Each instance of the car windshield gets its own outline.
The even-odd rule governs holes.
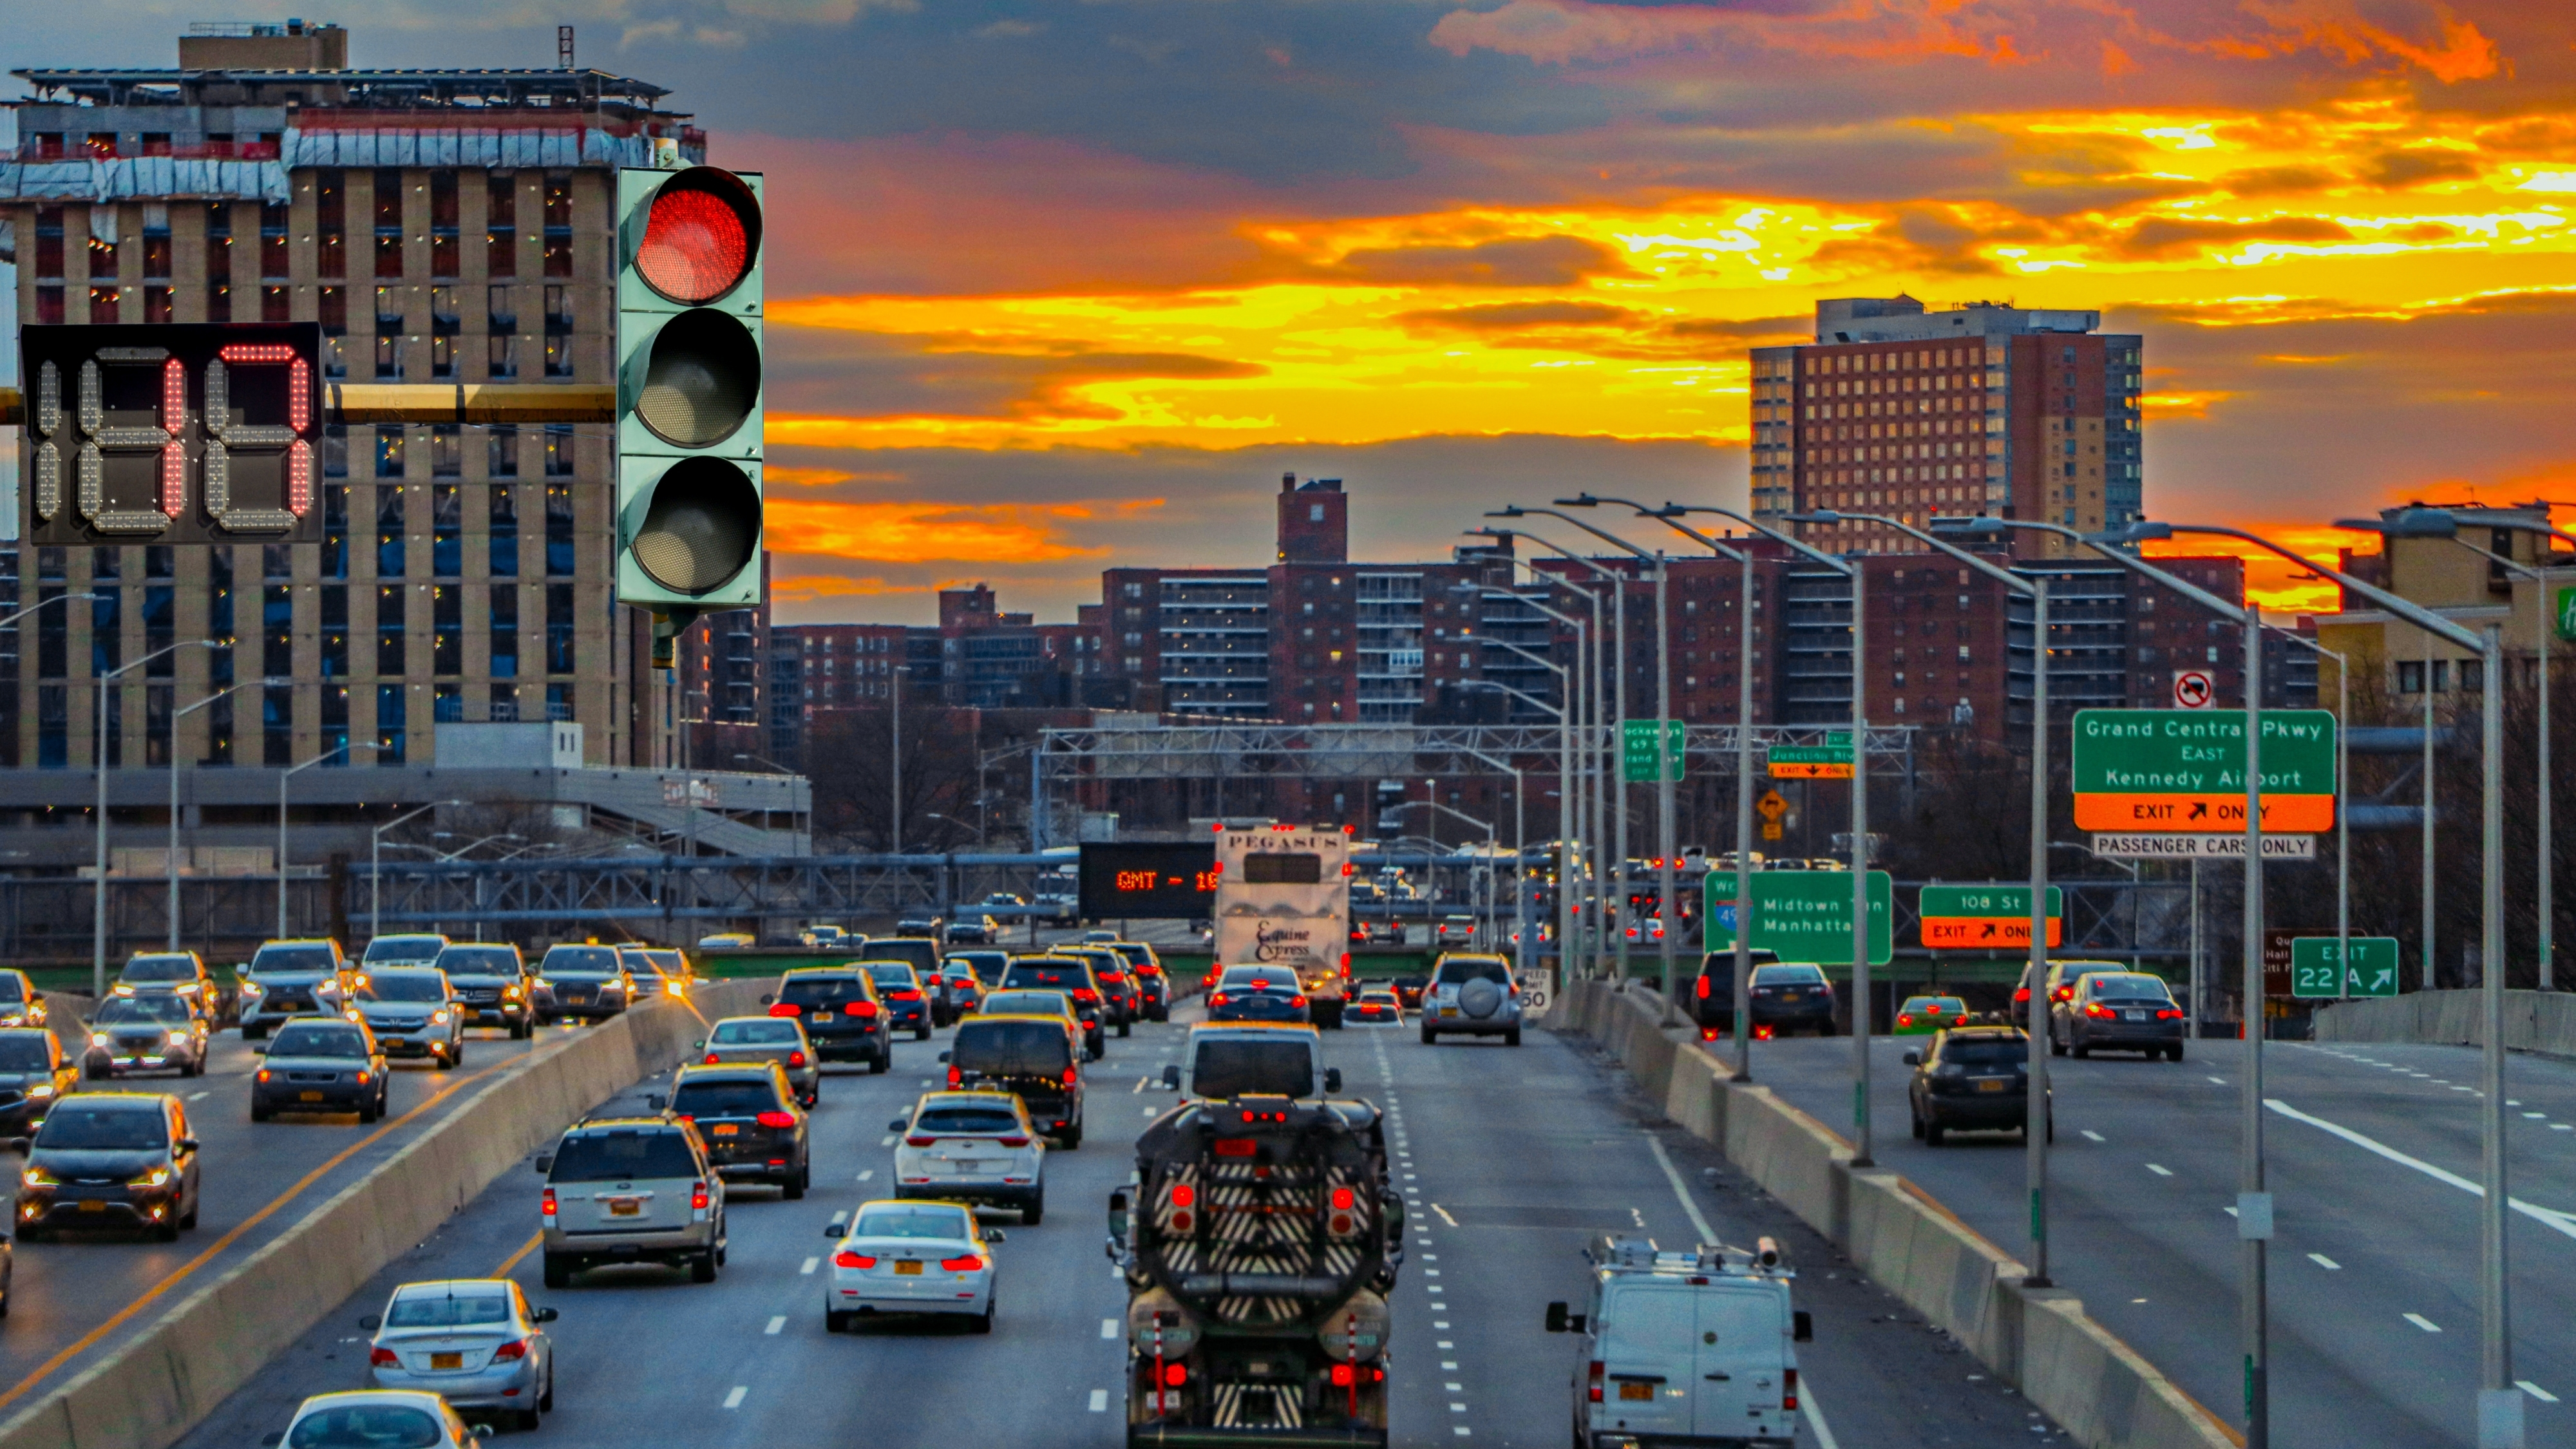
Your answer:
[[[328,945],[266,945],[257,951],[251,963],[251,971],[254,976],[266,973],[330,973],[337,965],[333,950]]]
[[[520,962],[515,952],[505,947],[477,946],[451,947],[440,953],[436,963],[439,970],[450,975],[481,975],[514,976],[520,974]]]
[[[710,1046],[751,1045],[790,1045],[799,1041],[799,1028],[791,1021],[759,1018],[720,1021],[709,1037]]]
[[[290,1023],[279,1028],[269,1048],[269,1055],[282,1057],[363,1058],[368,1054],[364,1034],[354,1026],[328,1023]]]
[[[1439,964],[1438,973],[1443,983],[1458,984],[1470,979],[1482,979],[1498,983],[1509,983],[1508,965],[1499,958],[1453,958]]]
[[[1930,1014],[1953,1013],[1964,1013],[1965,1003],[1956,998],[1936,997],[1914,997],[1906,1000],[1900,1008],[1900,1012]]]
[[[1071,1015],[1070,1000],[1063,992],[1016,990],[994,992],[985,998],[982,1009],[992,1015],[1029,1014],[1056,1016]]]
[[[146,1100],[115,1104],[83,1102],[75,1099],[59,1103],[46,1118],[33,1143],[35,1149],[94,1150],[156,1150],[169,1146],[165,1114],[157,1102]]]
[[[999,1077],[1057,1077],[1072,1067],[1070,1044],[1064,1027],[1048,1021],[987,1019],[967,1022],[958,1029],[950,1060],[959,1070]]]
[[[856,978],[848,976],[797,976],[786,979],[779,995],[780,1002],[796,1005],[828,1004],[865,998],[865,989]]]
[[[909,964],[892,962],[865,962],[862,967],[881,989],[894,989],[917,988],[918,982],[913,969]]]
[[[1156,963],[1150,946],[1140,943],[1118,943],[1111,948],[1131,967],[1140,970],[1151,970]]]
[[[1012,1111],[1004,1107],[966,1106],[927,1107],[918,1113],[914,1125],[915,1132],[945,1134],[1008,1134],[1020,1131],[1020,1124]]]
[[[1091,983],[1087,969],[1076,964],[1052,964],[1023,962],[1013,964],[1006,972],[1003,985],[1013,988],[1050,988],[1069,992],[1076,989],[1090,989]]]
[[[42,1032],[19,1032],[0,1033],[0,1072],[42,1072],[50,1070],[52,1064]]]
[[[1244,1094],[1304,1097],[1314,1092],[1313,1054],[1310,1045],[1302,1039],[1278,1040],[1213,1039],[1197,1042],[1193,1056],[1192,1092],[1203,1098],[1222,1099]]]
[[[94,1019],[97,1024],[112,1024],[125,1022],[184,1023],[190,1019],[192,1009],[185,1000],[167,995],[129,997],[113,997],[100,1008]]]
[[[1371,991],[1362,993],[1359,999],[1360,1004],[1393,1005],[1398,1004],[1398,999],[1393,993],[1384,991]]]
[[[1941,1062],[1985,1066],[2002,1065],[2026,1061],[2030,1049],[2025,1038],[2017,1034],[2013,1036],[1983,1036],[1963,1039],[1953,1038],[1940,1049]]]
[[[542,973],[548,976],[580,977],[612,975],[618,970],[618,954],[613,947],[552,947],[543,959]]]
[[[17,1003],[27,1000],[27,987],[24,979],[14,972],[0,971],[0,1002]]]
[[[444,938],[434,935],[399,935],[374,938],[370,943],[363,958],[366,963],[378,963],[390,961],[434,959],[446,945]]]
[[[736,1078],[684,1081],[673,1094],[670,1111],[686,1117],[746,1117],[781,1108],[774,1085],[765,1079]]]
[[[433,972],[416,973],[377,973],[368,977],[357,993],[357,999],[364,1001],[395,1002],[437,1002],[446,999],[447,989],[443,978]]]
[[[686,964],[681,952],[670,949],[656,949],[642,953],[659,971],[668,976],[677,977],[686,975]]]
[[[2108,999],[2170,1001],[2169,989],[2161,977],[2144,974],[2097,975],[2090,978],[2092,994],[2097,998]]]
[[[688,1178],[697,1176],[697,1166],[686,1141],[678,1131],[641,1128],[582,1133],[567,1136],[560,1145],[548,1180],[556,1183]]]
[[[364,1404],[326,1408],[299,1419],[285,1441],[286,1449],[431,1449],[445,1441],[438,1420],[424,1410],[403,1405]]]
[[[507,1295],[477,1292],[433,1295],[418,1294],[396,1297],[386,1317],[385,1325],[388,1329],[461,1327],[507,1323],[512,1317]]]
[[[1820,967],[1809,964],[1769,965],[1754,968],[1751,980],[1754,986],[1820,986],[1827,983]]]
[[[191,981],[199,975],[195,959],[184,955],[146,955],[132,958],[121,971],[120,980],[128,982],[149,983]]]
[[[965,1211],[956,1207],[924,1205],[878,1205],[863,1209],[850,1235],[861,1238],[967,1239],[972,1237],[971,1223]]]
[[[1230,990],[1274,989],[1293,992],[1297,984],[1294,969],[1283,966],[1230,966],[1220,979],[1219,987]]]

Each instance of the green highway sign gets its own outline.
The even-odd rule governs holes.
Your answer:
[[[2576,587],[2561,587],[2556,594],[2556,627],[2558,635],[2563,639],[2576,639]]]
[[[1849,779],[1855,770],[1851,731],[1829,731],[1823,745],[1772,745],[1767,750],[1768,773],[1773,778],[1814,778]]]
[[[2303,999],[2333,999],[2341,997],[2392,997],[2397,995],[2400,964],[2398,940],[2388,937],[2349,937],[2350,955],[2344,971],[2349,986],[2337,982],[2337,958],[2344,941],[2336,937],[2298,937],[2292,941],[2292,996]]]
[[[2071,771],[2077,827],[2085,830],[2213,832],[2244,829],[2244,710],[2088,709],[2075,713]],[[2261,712],[2262,827],[2266,832],[2317,833],[2333,829],[2336,791],[2336,743],[2334,714],[2324,710],[2266,710]]]
[[[1924,885],[1919,892],[1920,937],[1924,947],[1936,949],[2028,948],[2030,938],[2030,890],[2027,885],[1973,884],[1965,885]],[[2047,888],[2047,946],[2061,944],[2062,891],[2054,885]]]
[[[1656,720],[1628,720],[1623,722],[1623,780],[1627,783],[1657,783]],[[1666,749],[1673,781],[1682,778],[1686,726],[1682,720],[1667,721]]]
[[[1848,871],[1778,871],[1753,872],[1753,917],[1749,940],[1752,948],[1772,950],[1781,960],[1847,965],[1851,956],[1853,881]],[[1713,870],[1706,879],[1706,950],[1732,950],[1736,873]],[[1892,885],[1887,871],[1868,871],[1869,955],[1871,965],[1884,965],[1893,958]]]

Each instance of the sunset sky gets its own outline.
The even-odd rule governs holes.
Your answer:
[[[2362,0],[1755,0],[1734,4],[1256,0],[934,1],[375,0],[338,18],[361,65],[548,65],[555,21],[579,24],[582,63],[659,81],[714,134],[712,160],[770,173],[771,540],[782,619],[927,620],[940,583],[988,580],[1010,606],[1067,619],[1112,564],[1264,562],[1280,473],[1346,478],[1361,557],[1439,557],[1485,508],[1585,487],[1643,498],[1741,502],[1746,470],[1745,347],[1801,337],[1816,298],[1868,294],[2103,310],[2106,328],[2146,334],[2148,515],[2265,527],[2320,551],[2350,539],[2318,525],[2402,499],[2576,498],[2569,327],[2576,318],[2576,23],[2560,5]],[[9,63],[161,63],[197,4],[109,0],[29,21],[0,51]],[[2270,601],[2293,608],[2323,595],[2267,570]]]

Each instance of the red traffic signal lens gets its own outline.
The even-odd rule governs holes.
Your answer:
[[[745,324],[723,312],[701,309],[679,314],[657,332],[651,344],[634,416],[663,441],[682,447],[705,447],[721,442],[740,428],[758,402],[762,367],[761,348]]]
[[[757,256],[760,240],[759,205],[741,179],[717,167],[695,167],[680,173],[655,192],[635,259],[638,273],[649,286],[668,299],[692,306],[707,303],[727,293],[746,276]]]
[[[740,466],[723,459],[698,455],[678,461],[655,483],[644,519],[629,543],[635,561],[655,584],[678,593],[704,594],[724,585],[749,564],[758,546],[763,521],[760,493]]]

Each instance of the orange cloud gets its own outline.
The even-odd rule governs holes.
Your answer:
[[[770,498],[765,508],[767,540],[773,551],[892,562],[959,561],[1051,562],[1106,556],[1108,548],[1082,546],[1064,537],[1064,523],[1131,517],[1162,507],[1162,499],[1101,501],[1045,505],[998,504],[962,506],[931,502],[845,502]]]
[[[888,483],[904,481],[904,474],[884,471],[853,471],[820,467],[808,467],[771,464],[764,469],[764,481],[786,483],[803,486],[823,487],[852,482]]]
[[[946,582],[918,584],[896,584],[879,577],[851,578],[829,575],[801,575],[772,578],[771,591],[773,600],[782,602],[813,601],[830,598],[863,597],[928,594],[947,586]]]
[[[2142,551],[2146,558],[2219,555],[2245,560],[2248,595],[2269,613],[2327,612],[2338,607],[2338,587],[2269,551],[2235,539],[2188,534],[2169,543],[2145,545]],[[2248,523],[2240,525],[2326,567],[2337,566],[2340,551],[2368,536],[2309,524]]]

